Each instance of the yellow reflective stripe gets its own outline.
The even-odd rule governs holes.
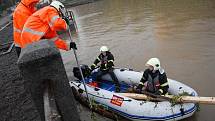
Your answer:
[[[108,60],[108,62],[113,62],[115,60]]]
[[[100,62],[100,58],[98,57],[97,58]]]
[[[165,97],[167,95],[169,95],[168,91],[165,95],[164,93]]]
[[[23,31],[20,29],[15,28],[17,27],[12,28],[14,29],[14,32],[21,33]]]
[[[161,89],[158,90],[162,93],[163,93],[163,90]]]
[[[169,95],[168,91],[166,94],[162,94],[161,96],[168,96]]]
[[[168,82],[165,83],[159,86],[163,87],[168,85]]]
[[[20,47],[20,45],[14,42],[15,46],[16,47]]]
[[[56,21],[56,19],[60,18],[59,15],[54,16],[52,17],[50,23],[49,21],[49,26],[52,27],[53,26],[55,21]]]
[[[31,33],[31,34],[43,36],[45,33],[45,32],[36,31],[29,28],[26,28],[26,27],[22,30],[25,32]]]
[[[96,64],[91,64],[94,66],[96,66]]]
[[[51,41],[55,41],[59,38],[57,37],[55,37],[47,40]]]
[[[138,83],[141,85],[144,85],[144,83],[142,82]]]

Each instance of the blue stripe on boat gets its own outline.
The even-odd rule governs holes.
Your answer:
[[[110,109],[116,112],[125,117],[132,119],[137,119],[152,120],[166,120],[173,119],[179,117],[183,116],[181,114],[181,113],[174,114],[169,116],[161,117],[155,117],[143,116],[131,115],[126,113],[113,108],[108,106]],[[194,106],[188,110],[184,112],[185,114],[186,115],[195,111],[196,110],[196,106]]]

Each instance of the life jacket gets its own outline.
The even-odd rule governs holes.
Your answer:
[[[147,91],[148,89],[148,91],[153,93],[154,92],[158,91],[160,86],[159,78],[159,74],[158,72],[154,78],[151,78],[153,77],[149,74],[148,73],[148,78],[147,81],[148,79],[146,86],[147,84],[146,89]]]
[[[105,57],[104,55],[101,59],[101,64],[107,64],[108,60],[108,55],[107,53]]]
[[[111,61],[113,67],[113,63],[114,59],[113,56],[110,52],[106,52],[106,53],[105,57],[102,53],[99,58],[101,63],[101,65],[100,69],[104,71],[109,69],[110,67],[108,65],[108,61],[110,63]]]
[[[30,16],[36,11],[36,8],[35,7],[31,8],[29,7],[32,3],[37,2],[39,2],[39,0],[21,0],[21,1],[18,5],[14,11],[13,16],[13,33],[15,46],[19,47],[23,46],[21,44],[21,33],[23,29],[23,27],[25,23],[29,17]]]
[[[67,43],[59,38],[56,31],[61,30],[66,30],[68,27],[65,21],[59,16],[58,12],[54,7],[48,6],[39,10],[29,17],[24,26],[23,29],[21,36],[21,40],[23,47],[25,47],[29,44],[39,41],[41,39],[46,39],[54,42],[57,48],[65,50],[69,50]]]

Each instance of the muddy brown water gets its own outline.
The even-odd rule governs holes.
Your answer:
[[[171,78],[182,82],[190,86],[196,90],[200,96],[215,96],[214,90],[215,84],[215,13],[215,0],[133,0],[103,0],[90,4],[83,5],[71,8],[75,13],[76,19],[78,26],[78,34],[73,34],[73,38],[76,42],[78,46],[78,56],[80,63],[88,64],[92,64],[94,60],[99,53],[100,46],[107,45],[115,57],[115,65],[118,67],[125,67],[140,71],[145,69],[144,65],[147,60],[152,57],[156,57],[160,58],[162,67],[164,68],[169,78]],[[195,113],[192,117],[184,120],[185,121],[215,121],[215,105],[200,105],[200,111]],[[72,67],[76,65],[74,55],[72,52],[62,52],[68,75],[72,76]]]

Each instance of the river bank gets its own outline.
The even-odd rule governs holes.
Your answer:
[[[63,2],[65,6],[74,7],[80,5],[92,3],[100,0],[67,0]]]
[[[92,2],[100,1],[98,0],[66,0],[62,1],[65,6],[68,7],[73,7],[85,4],[94,3]],[[0,31],[1,29],[4,25],[6,25],[10,20],[11,22],[12,17],[12,13],[10,12],[6,12],[8,11],[4,10],[1,15],[0,18]],[[42,4],[47,4],[48,3],[44,3]],[[44,5],[40,5],[42,6]]]

